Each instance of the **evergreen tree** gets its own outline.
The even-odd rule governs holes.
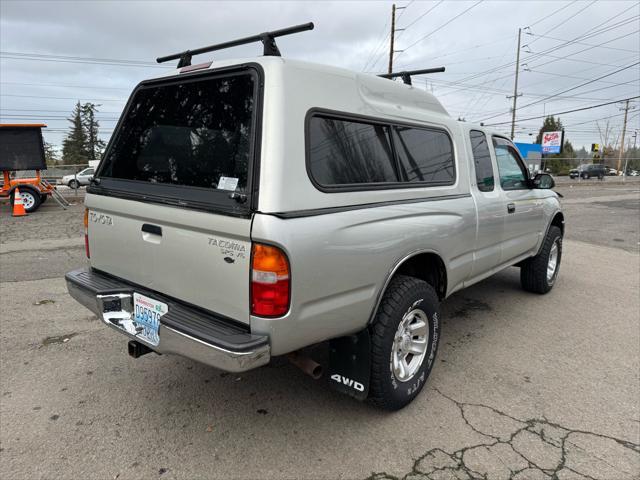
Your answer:
[[[58,153],[53,146],[53,145],[45,141],[43,142],[46,164],[48,166],[53,166],[57,164],[59,160]]]
[[[562,152],[559,154],[544,154],[544,167],[550,169],[553,174],[567,174],[574,162],[568,159],[576,158],[576,154],[570,141],[565,138],[563,145]],[[543,124],[536,138],[536,143],[541,144],[544,132],[558,131],[562,131],[564,127],[559,117],[557,119],[552,116],[548,116],[544,120]]]
[[[575,152],[575,158],[579,160],[591,160],[592,156],[590,152],[586,150],[584,146]]]
[[[85,132],[86,140],[85,149],[88,155],[88,160],[99,160],[103,151],[106,143],[100,139],[98,134],[99,128],[99,124],[96,118],[97,109],[98,105],[89,102],[81,105],[81,114],[83,127]]]
[[[576,153],[574,150],[573,146],[569,140],[565,140],[563,146],[563,151],[561,155],[564,158],[576,158]]]
[[[542,140],[543,135],[545,132],[556,131],[563,131],[563,126],[559,117],[558,116],[557,121],[553,116],[549,116],[544,119],[543,125],[540,129],[536,139],[535,143],[540,144]]]
[[[87,164],[89,157],[86,147],[87,143],[87,138],[82,120],[82,107],[78,101],[71,116],[68,120],[71,124],[70,129],[66,137],[63,141],[63,164]]]

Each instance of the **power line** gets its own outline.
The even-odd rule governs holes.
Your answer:
[[[401,7],[402,9],[402,11],[398,16],[396,20],[398,20],[402,17],[409,7],[409,6],[415,2],[415,0],[411,0],[405,5]]]
[[[635,99],[640,97],[640,96],[636,96],[613,101],[595,105],[574,109],[561,112],[551,113],[539,116],[530,117],[522,119],[519,119],[520,122],[525,121],[536,119],[549,117],[550,116],[554,116],[577,112],[614,104],[619,103],[623,101]],[[493,126],[509,124],[512,122],[507,121],[505,122],[500,122],[488,124],[484,126]]]
[[[539,23],[540,23],[548,18],[553,16],[563,10],[574,4],[578,0],[573,0],[573,1],[566,5],[548,14],[540,19],[528,26],[531,27]]]
[[[502,42],[506,39],[512,38],[512,35],[508,35],[500,38],[494,41],[478,45],[476,45],[434,57],[430,57],[431,61],[459,54],[468,52],[475,49],[480,48]],[[411,64],[402,64],[399,68],[408,70],[411,69]],[[448,66],[453,64],[464,63],[468,63],[468,60],[463,60],[465,61],[451,63],[447,63]],[[496,58],[499,58],[499,56],[494,56],[490,57],[485,57],[484,60]]]
[[[621,23],[625,24],[635,20],[636,16],[622,21],[599,30],[595,30],[608,23],[614,19],[627,12],[631,7],[622,11],[597,25],[586,32],[560,45],[552,47],[539,53],[535,54],[525,60],[531,61],[541,57],[548,53],[568,46],[578,40],[588,38],[605,33],[610,30],[622,26]],[[498,71],[511,67],[516,63],[514,62],[509,62],[506,64],[500,65],[459,80],[458,82],[462,82],[473,79]],[[566,56],[568,57],[581,52],[575,52]],[[507,77],[513,76],[515,74],[511,73]],[[539,64],[534,67],[540,66]]]
[[[439,98],[449,95],[458,91],[476,90],[496,95],[501,94],[507,94],[512,93],[508,90],[492,89],[483,85],[485,84],[473,83],[461,83],[457,81],[450,82],[435,80],[430,80],[432,84],[441,86],[443,88],[453,89],[453,91],[440,94]],[[556,98],[570,100],[604,100],[600,98],[589,98],[582,96],[586,93],[599,90],[600,88],[581,93],[578,95],[567,95],[569,96],[558,95]],[[548,96],[548,93],[542,93],[526,92],[523,96],[530,97],[543,97]],[[611,86],[622,86],[639,80],[632,80],[627,82],[605,82]],[[509,78],[512,74],[495,78],[494,81]],[[530,87],[545,82],[536,82],[527,86]],[[579,80],[588,80],[583,78],[578,77]],[[604,82],[601,80],[596,80],[596,82]]]
[[[6,94],[2,93],[0,96],[9,97],[34,98],[53,99],[71,100],[75,100],[79,101],[82,100],[96,102],[123,102],[127,99],[90,99],[74,97],[56,97],[46,96],[28,95],[10,94]]]
[[[34,112],[45,113],[43,112],[49,113],[53,112],[54,113],[66,113],[70,114],[73,112],[70,110],[54,110],[32,109],[24,109],[20,108],[16,109],[8,108],[0,108],[0,111],[23,112]],[[104,114],[116,114],[118,115],[122,112],[113,112],[99,111],[99,113]]]
[[[597,65],[613,66],[609,64],[603,64],[586,60],[570,59],[567,57],[572,56],[597,48],[597,46],[593,46],[572,53],[564,57],[557,57],[552,55],[547,52],[541,55],[535,54],[533,55],[535,56],[534,60],[539,59],[542,55],[551,57],[556,59],[535,65],[534,64],[534,68],[557,62],[558,60],[562,60],[579,61],[585,63],[589,63]],[[602,46],[620,39],[636,34],[640,30],[637,30],[614,38],[600,44]]]
[[[406,26],[404,28],[405,31],[415,24],[416,23],[426,15],[432,11],[445,1],[444,0],[440,0],[440,1],[426,11],[418,17],[412,22]],[[400,18],[399,16],[398,19]]]
[[[5,118],[17,119],[24,118],[37,118],[49,120],[70,120],[70,116],[58,115],[53,115],[21,114],[0,114],[0,117]],[[120,117],[103,117],[97,116],[96,118],[101,121],[117,121]],[[72,115],[71,111],[68,115]]]
[[[546,83],[550,80],[544,79],[543,80],[527,84],[527,87],[530,88],[542,84]],[[589,67],[573,72],[576,74],[580,74],[584,72],[593,72],[593,67]],[[639,57],[636,55],[631,55],[630,57],[626,57],[620,60],[626,63],[626,62],[631,61]],[[611,84],[616,82],[609,82],[604,80],[600,80],[597,82],[603,83],[607,83]],[[588,80],[588,78],[580,77],[576,77],[575,80]],[[530,72],[535,73],[540,72],[537,70],[533,70]],[[621,65],[616,65],[617,69],[623,66]],[[559,76],[561,74],[555,74]],[[571,78],[569,75],[567,78]]]
[[[68,88],[79,88],[102,89],[126,90],[130,90],[133,88],[103,86],[81,85],[68,85],[58,84],[36,83],[10,82],[0,82],[0,84],[8,85],[31,86],[53,87]]]
[[[525,105],[521,106],[520,109],[522,109],[545,102],[545,101],[560,95],[568,92],[582,87],[595,82],[599,80],[613,75],[638,65],[640,65],[640,61],[630,65],[609,73],[575,86],[548,96]],[[500,114],[494,115],[483,120],[488,120],[509,112],[510,111]]]
[[[567,22],[563,18],[559,23],[548,29],[548,30],[544,32],[545,35],[550,32],[555,30],[555,29],[561,25],[562,25]],[[597,0],[592,0],[586,7],[582,8],[581,8],[577,14],[581,14],[583,13],[589,8],[597,2]],[[530,43],[534,43],[539,39],[535,39]],[[576,16],[575,14],[573,18]]]
[[[604,46],[602,45],[597,45],[581,42],[576,41],[575,44],[583,45],[587,46],[604,48],[614,50],[633,53],[640,53],[640,51],[622,48]],[[566,42],[567,40],[560,38],[538,34],[528,32],[527,35],[549,39],[562,42]]]
[[[573,76],[575,75],[568,75],[551,72],[541,71],[537,70],[525,69],[526,72],[533,73],[547,75],[564,78],[567,78],[577,80],[589,80],[588,78]],[[613,85],[614,86],[621,85],[620,83],[602,80],[599,80],[599,82]],[[586,70],[592,70],[590,67]],[[639,79],[635,81],[640,81]],[[542,81],[538,83],[543,83]]]
[[[398,57],[399,57],[409,49],[416,45],[440,30],[449,24],[475,7],[480,4],[484,0],[480,0],[468,8],[458,14],[446,22],[444,23],[434,30],[413,43],[407,47],[405,47]]]
[[[387,29],[389,21],[387,20],[383,28],[383,34],[384,36],[382,40],[375,49],[370,52],[370,54],[362,69],[364,71],[366,71],[369,64],[382,46],[386,43],[386,41],[389,36]],[[385,36],[385,32],[387,32],[386,34]]]
[[[167,69],[167,66],[161,66],[151,62],[142,61],[138,60],[85,57],[34,53],[20,52],[14,52],[0,51],[0,58],[23,60],[42,61],[69,63],[98,64],[103,65],[124,66],[143,67],[162,68]]]

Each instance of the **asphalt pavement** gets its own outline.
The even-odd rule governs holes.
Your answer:
[[[11,218],[6,207],[0,207],[0,479],[117,479],[138,478],[183,479],[207,478],[376,479],[462,479],[477,478],[530,480],[539,478],[627,480],[640,478],[640,238],[640,183],[577,184],[559,182],[557,190],[564,194],[567,230],[559,282],[548,296],[533,295],[520,290],[518,269],[512,268],[450,297],[443,304],[443,328],[437,363],[420,397],[401,412],[386,413],[331,391],[324,380],[314,381],[283,360],[247,374],[226,374],[180,357],[151,355],[135,360],[126,355],[126,339],[106,327],[67,295],[62,274],[85,263],[82,239],[82,205],[63,210],[49,202],[27,218]]]

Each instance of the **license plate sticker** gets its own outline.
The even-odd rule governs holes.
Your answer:
[[[159,345],[159,337],[158,333],[160,324],[160,318],[168,312],[168,305],[164,303],[138,293],[134,293],[133,297],[134,301],[134,310],[133,321],[135,325],[136,335],[138,337],[154,346]]]

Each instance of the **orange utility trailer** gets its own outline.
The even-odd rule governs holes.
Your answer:
[[[19,188],[25,209],[27,213],[33,212],[52,195],[57,199],[60,195],[55,191],[55,187],[41,177],[41,170],[47,169],[41,128],[47,127],[45,124],[0,124],[0,168],[4,180],[0,188],[0,198],[10,198],[13,205],[15,188]],[[32,171],[35,170],[35,177],[21,178],[16,178],[16,171]]]

